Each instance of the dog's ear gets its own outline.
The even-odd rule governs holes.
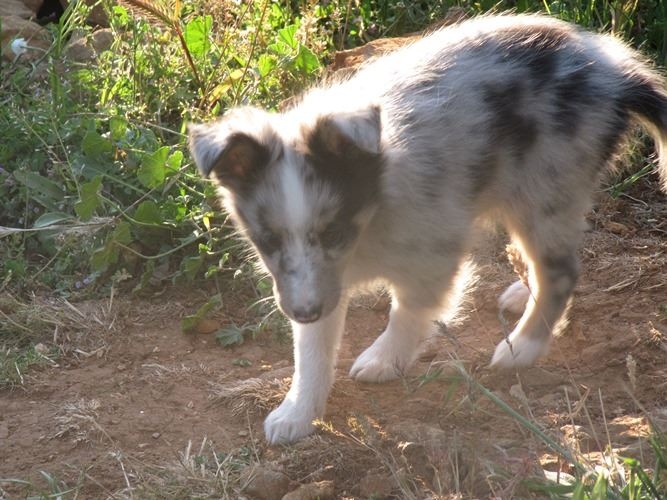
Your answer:
[[[271,160],[272,152],[276,140],[267,122],[253,125],[253,119],[243,121],[243,117],[228,116],[212,124],[188,125],[189,145],[192,155],[201,174],[207,178],[212,178],[220,184],[232,190],[238,190],[252,182]]]
[[[329,114],[319,117],[311,133],[309,143],[310,148],[313,153],[323,153],[342,158],[354,158],[379,155],[381,151],[381,115],[379,106],[374,105],[362,110]]]

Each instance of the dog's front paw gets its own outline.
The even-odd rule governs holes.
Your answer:
[[[276,409],[269,414],[264,423],[264,428],[266,439],[270,444],[289,443],[296,441],[312,433],[315,428],[313,422],[317,417],[308,411],[305,411],[296,404],[286,400]]]
[[[523,314],[531,293],[528,287],[520,280],[518,280],[508,287],[500,296],[498,300],[498,304],[501,311],[508,311],[515,314]]]
[[[542,339],[534,339],[524,335],[513,338],[510,336],[509,340],[504,340],[497,345],[491,363],[492,367],[501,369],[525,367],[533,365],[537,359],[548,351],[550,341]]]
[[[405,364],[395,356],[384,352],[377,344],[373,344],[362,353],[355,361],[349,373],[350,377],[362,382],[366,382],[377,383],[396,379],[402,376],[405,368]]]

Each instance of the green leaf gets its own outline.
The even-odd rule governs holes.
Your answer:
[[[113,143],[108,139],[103,137],[95,131],[88,131],[84,137],[82,142],[81,147],[85,155],[94,157],[99,156],[105,153],[110,153],[113,149]]]
[[[116,242],[120,243],[124,245],[129,245],[133,240],[131,233],[131,228],[129,223],[124,221],[120,221],[117,225],[112,234],[112,242]]]
[[[96,176],[90,181],[81,185],[80,192],[80,199],[74,206],[75,211],[81,220],[86,221],[91,219],[96,208],[100,205],[102,200],[99,194],[102,186],[102,176]]]
[[[64,221],[71,220],[72,216],[68,214],[61,212],[49,212],[42,215],[36,219],[33,225],[33,228],[41,228],[50,226]]]
[[[197,17],[186,24],[183,34],[187,48],[191,55],[196,58],[202,58],[206,56],[211,46],[210,40],[210,36],[212,25],[212,16],[208,15],[203,17]]]
[[[169,146],[163,146],[153,153],[145,156],[142,161],[141,165],[138,170],[137,175],[140,182],[147,188],[154,188],[159,186],[164,182],[166,174],[166,164],[169,154]]]
[[[218,331],[215,335],[216,340],[222,345],[226,347],[234,345],[239,345],[243,343],[244,339],[244,334],[249,330],[245,327],[239,327],[234,324]]]
[[[183,160],[184,156],[182,151],[176,151],[170,155],[167,159],[166,164],[167,174],[171,174],[176,173],[180,170]]]
[[[599,473],[595,484],[593,487],[591,494],[591,500],[606,500],[608,497],[608,482],[606,477],[603,473]]]
[[[112,141],[119,141],[125,138],[128,126],[128,122],[123,118],[119,116],[114,116],[109,119],[109,127]]]
[[[320,63],[316,55],[308,48],[304,46],[300,46],[298,54],[294,61],[295,67],[306,73],[311,73],[315,71],[320,68]]]
[[[265,77],[273,71],[276,67],[277,63],[274,57],[269,54],[264,53],[259,56],[257,63],[257,69],[261,77]]]
[[[91,269],[96,272],[102,272],[108,269],[109,266],[118,262],[120,248],[116,243],[127,245],[132,242],[132,237],[129,223],[122,221],[117,224],[113,231],[107,237],[104,246],[95,250],[92,255],[90,261]]]
[[[161,224],[162,218],[158,205],[152,201],[148,200],[143,202],[138,206],[134,215],[134,219],[140,222],[151,224]]]
[[[185,333],[190,333],[202,319],[203,319],[214,309],[219,308],[222,304],[222,299],[219,293],[210,298],[207,302],[198,309],[195,314],[186,316],[181,321],[181,330]]]
[[[202,256],[192,256],[190,257],[185,257],[181,262],[181,272],[188,280],[193,281],[202,266],[204,261]]]
[[[106,243],[103,247],[96,249],[91,256],[90,261],[91,269],[96,272],[104,272],[111,264],[115,264],[118,260],[119,251],[117,246],[109,243]]]
[[[572,493],[572,500],[587,500],[587,496],[585,490],[585,486],[584,482],[580,478],[576,483],[574,491]]]
[[[299,43],[296,37],[296,32],[298,27],[295,23],[277,31],[278,33],[277,40],[283,43],[292,49],[296,49]]]
[[[18,170],[13,173],[16,180],[28,188],[39,192],[54,201],[60,201],[64,199],[64,194],[60,186],[53,181],[34,172],[22,170]]]

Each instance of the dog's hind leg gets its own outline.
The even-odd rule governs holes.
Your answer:
[[[363,382],[383,382],[401,377],[415,360],[419,352],[419,348],[423,340],[434,331],[434,320],[438,317],[439,309],[421,308],[410,307],[395,297],[392,303],[389,322],[385,330],[355,361],[349,373],[350,377]]]
[[[575,217],[570,213],[552,217],[521,226],[515,224],[510,228],[514,238],[521,249],[530,271],[532,297],[528,301],[523,315],[513,332],[497,346],[491,362],[492,366],[505,368],[531,365],[541,356],[547,352],[552,338],[552,330],[565,313],[578,276],[578,260],[576,254],[581,232],[573,221],[580,222],[580,214]]]

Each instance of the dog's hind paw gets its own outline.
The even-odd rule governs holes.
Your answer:
[[[313,422],[317,417],[302,409],[291,401],[283,401],[282,404],[268,415],[264,423],[264,430],[267,441],[271,444],[284,444],[296,441],[312,433],[315,429]]]
[[[358,381],[364,382],[377,383],[392,380],[399,378],[403,375],[404,368],[402,363],[394,357],[384,355],[375,343],[362,353],[355,361],[349,373],[350,377]]]
[[[518,280],[508,287],[500,296],[498,300],[498,304],[501,311],[508,311],[517,314],[523,314],[531,293],[528,287],[520,280]]]
[[[498,368],[516,368],[529,366],[534,364],[537,359],[548,351],[549,346],[549,342],[542,339],[532,339],[526,336],[517,336],[513,339],[511,335],[508,340],[504,340],[497,345],[491,363],[491,367]]]

